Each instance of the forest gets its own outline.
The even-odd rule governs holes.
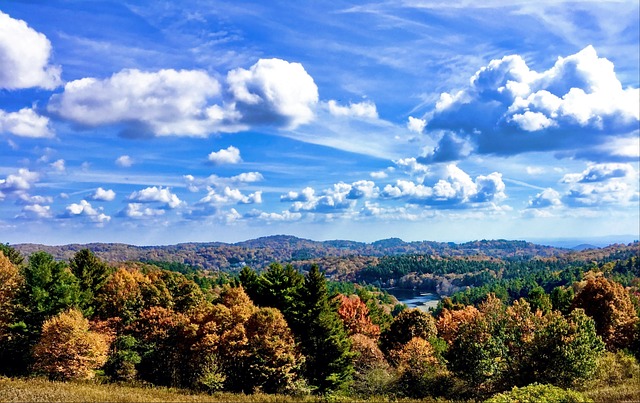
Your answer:
[[[331,275],[331,269],[312,260],[275,262],[257,270],[248,266],[229,272],[213,271],[171,260],[105,261],[90,249],[78,249],[69,259],[57,259],[46,251],[34,251],[26,256],[12,246],[0,244],[0,379],[47,379],[67,382],[172,387],[213,396],[224,392],[248,396],[258,393],[299,398],[307,396],[349,400],[430,399],[501,402],[541,395],[549,401],[640,400],[640,245],[636,243],[586,252],[578,257],[513,255],[496,258],[483,255],[452,256],[412,253],[366,258],[345,277]],[[429,312],[406,308],[381,288],[389,285],[439,291],[444,297],[436,309]]]

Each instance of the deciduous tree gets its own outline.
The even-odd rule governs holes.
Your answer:
[[[105,337],[98,333],[90,331],[88,321],[78,309],[71,309],[54,316],[43,323],[41,338],[34,348],[34,370],[44,373],[53,379],[86,379],[94,376],[94,371],[106,362],[109,347]]]

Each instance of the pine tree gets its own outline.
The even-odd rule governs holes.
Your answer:
[[[76,253],[70,261],[70,268],[72,272],[78,280],[81,292],[80,297],[80,304],[81,308],[85,314],[89,315],[93,314],[93,307],[95,294],[102,286],[105,282],[111,270],[109,266],[97,257],[88,249],[82,249]]]
[[[311,385],[316,387],[320,393],[338,389],[346,385],[351,379],[353,373],[352,356],[350,349],[350,340],[337,313],[337,307],[333,305],[330,300],[325,277],[314,264],[305,278],[302,294],[302,305],[301,326],[298,334],[306,360],[304,370],[307,379]]]

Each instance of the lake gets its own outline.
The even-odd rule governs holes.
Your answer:
[[[400,302],[405,304],[410,308],[418,308],[421,310],[426,312],[430,308],[435,308],[440,300],[440,298],[437,294],[424,292],[416,290],[389,288],[391,289],[384,289],[390,294],[397,298]]]

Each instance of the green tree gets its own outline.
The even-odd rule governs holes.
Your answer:
[[[137,374],[136,365],[141,362],[141,358],[137,351],[138,342],[132,335],[121,335],[116,338],[112,344],[107,361],[104,366],[105,375],[114,381],[131,381],[135,379]]]
[[[351,379],[353,373],[352,356],[350,349],[350,341],[342,323],[337,313],[337,307],[331,304],[325,278],[315,264],[305,277],[302,293],[301,306],[302,317],[298,335],[306,361],[304,367],[304,373],[310,384],[316,387],[320,394],[346,386]]]
[[[557,312],[550,313],[546,325],[540,328],[535,332],[531,347],[531,371],[534,375],[534,381],[565,387],[579,385],[593,376],[597,368],[598,360],[604,351],[604,344],[597,334],[594,321],[584,313],[583,309],[576,309],[566,318]]]
[[[388,357],[393,350],[398,351],[402,349],[405,344],[415,337],[418,337],[427,340],[436,336],[437,332],[435,319],[430,315],[418,309],[408,309],[401,312],[394,320],[389,328],[380,336],[381,349]]]
[[[76,253],[70,261],[70,267],[71,271],[78,280],[80,289],[80,307],[87,316],[91,316],[93,313],[94,298],[96,294],[103,285],[111,271],[110,267],[96,256],[88,249],[82,249]]]
[[[36,252],[29,257],[29,264],[22,270],[25,281],[24,291],[21,296],[22,304],[26,307],[29,320],[28,324],[33,324],[39,328],[46,318],[57,314],[71,307],[78,307],[80,299],[80,289],[78,280],[64,263],[56,260],[49,254],[45,252]]]

